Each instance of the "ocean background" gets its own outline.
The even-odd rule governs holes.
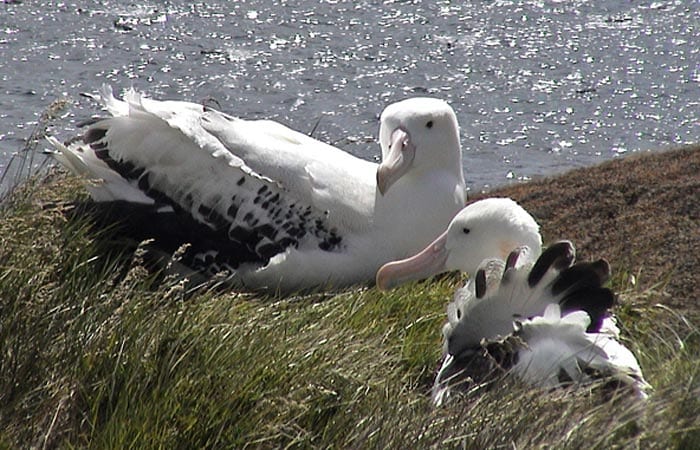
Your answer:
[[[216,102],[223,111],[243,118],[272,118],[370,160],[380,156],[376,139],[379,115],[386,104],[416,95],[443,98],[453,106],[460,122],[466,178],[471,192],[540,177],[642,151],[656,151],[700,140],[700,1],[464,1],[458,2],[382,1],[155,1],[134,3],[113,1],[30,1],[6,0],[0,4],[0,171],[5,171],[13,157],[21,154],[42,113],[55,99],[69,99],[71,104],[48,130],[62,140],[75,135],[78,123],[100,113],[99,108],[79,93],[90,92],[107,82],[119,93],[133,86],[153,98]],[[39,142],[30,163],[34,169],[42,165],[44,142]]]

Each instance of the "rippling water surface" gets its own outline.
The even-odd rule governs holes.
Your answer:
[[[452,2],[385,1],[280,1],[185,1],[119,2],[6,0],[0,4],[0,166],[6,165],[10,155],[20,149],[43,110],[55,99],[65,95],[77,102],[51,130],[62,139],[73,135],[76,123],[96,113],[95,106],[77,94],[110,82],[118,91],[133,86],[155,98],[216,99],[225,111],[246,118],[271,117],[301,131],[310,132],[320,117],[315,136],[368,159],[380,153],[375,141],[379,114],[385,104],[410,96],[425,95],[445,98],[455,108],[461,125],[465,169],[471,190],[558,172],[640,150],[657,149],[700,140],[700,1],[468,1]]]

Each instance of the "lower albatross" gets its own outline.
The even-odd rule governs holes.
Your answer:
[[[443,327],[444,359],[433,386],[433,402],[442,405],[457,386],[473,381],[489,383],[495,380],[494,374],[508,371],[528,384],[550,388],[572,383],[583,383],[602,377],[616,385],[629,386],[643,399],[650,388],[633,353],[619,341],[619,330],[610,311],[615,302],[615,294],[603,286],[610,274],[610,266],[604,259],[593,262],[575,262],[575,249],[569,241],[556,242],[541,252],[541,239],[536,221],[513,200],[501,198],[492,198],[475,202],[466,207],[454,218],[445,232],[416,256],[386,264],[377,272],[377,286],[386,289],[409,280],[425,278],[444,271],[459,270],[472,275],[464,287],[458,289],[447,309],[448,322]]]
[[[224,270],[230,274],[228,281],[234,286],[273,293],[286,293],[372,282],[377,269],[385,262],[410,256],[429,242],[464,205],[466,196],[457,119],[451,107],[442,100],[431,98],[412,98],[389,105],[381,115],[379,137],[382,155],[382,164],[366,161],[270,120],[242,120],[192,102],[151,100],[131,89],[119,101],[107,85],[94,96],[113,117],[92,120],[83,134],[63,144],[50,136],[54,156],[60,163],[84,179],[94,201],[113,205],[138,239],[151,238],[170,254],[183,243],[190,244],[182,260],[191,269],[210,275]]]

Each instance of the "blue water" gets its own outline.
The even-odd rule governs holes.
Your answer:
[[[443,97],[455,108],[461,125],[465,172],[471,190],[552,174],[640,151],[700,141],[700,1],[470,1],[452,2],[385,1],[248,1],[205,1],[97,2],[81,0],[63,2],[6,0],[0,4],[0,170],[25,143],[43,110],[55,99],[65,97],[75,102],[62,118],[54,122],[50,131],[63,140],[76,132],[75,124],[99,112],[88,100],[77,95],[109,82],[118,92],[133,86],[155,98],[216,99],[225,111],[246,118],[273,118],[306,133],[321,119],[313,135],[370,160],[380,153],[375,141],[379,114],[385,104],[413,95]]]

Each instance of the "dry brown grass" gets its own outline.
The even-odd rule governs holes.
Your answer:
[[[665,291],[668,296],[663,303],[697,317],[700,294],[700,144],[670,151],[641,154],[607,162],[597,166],[574,170],[563,175],[495,190],[488,195],[508,196],[518,201],[538,219],[546,240],[569,239],[575,243],[578,254],[584,259],[602,257],[608,258],[615,272],[625,270],[636,276],[642,289],[667,280]]]
[[[613,262],[613,287],[622,294],[619,310],[624,340],[638,356],[648,381],[656,388],[646,403],[619,392],[610,399],[596,386],[547,393],[506,381],[489,390],[470,393],[445,408],[431,408],[428,392],[440,358],[440,332],[446,303],[459,280],[454,277],[406,286],[387,294],[365,288],[331,296],[322,295],[274,300],[232,293],[205,292],[188,298],[179,282],[167,279],[157,286],[132,257],[122,253],[78,218],[68,218],[72,201],[86,196],[76,180],[54,172],[37,184],[26,184],[2,204],[0,231],[0,446],[50,448],[79,447],[102,448],[574,448],[697,448],[700,444],[700,345],[697,306],[697,185],[698,148],[690,148],[674,152],[639,156],[497,192],[515,197],[536,214],[548,239],[571,238],[585,257],[605,256]],[[629,283],[629,274],[636,274],[637,284]]]

